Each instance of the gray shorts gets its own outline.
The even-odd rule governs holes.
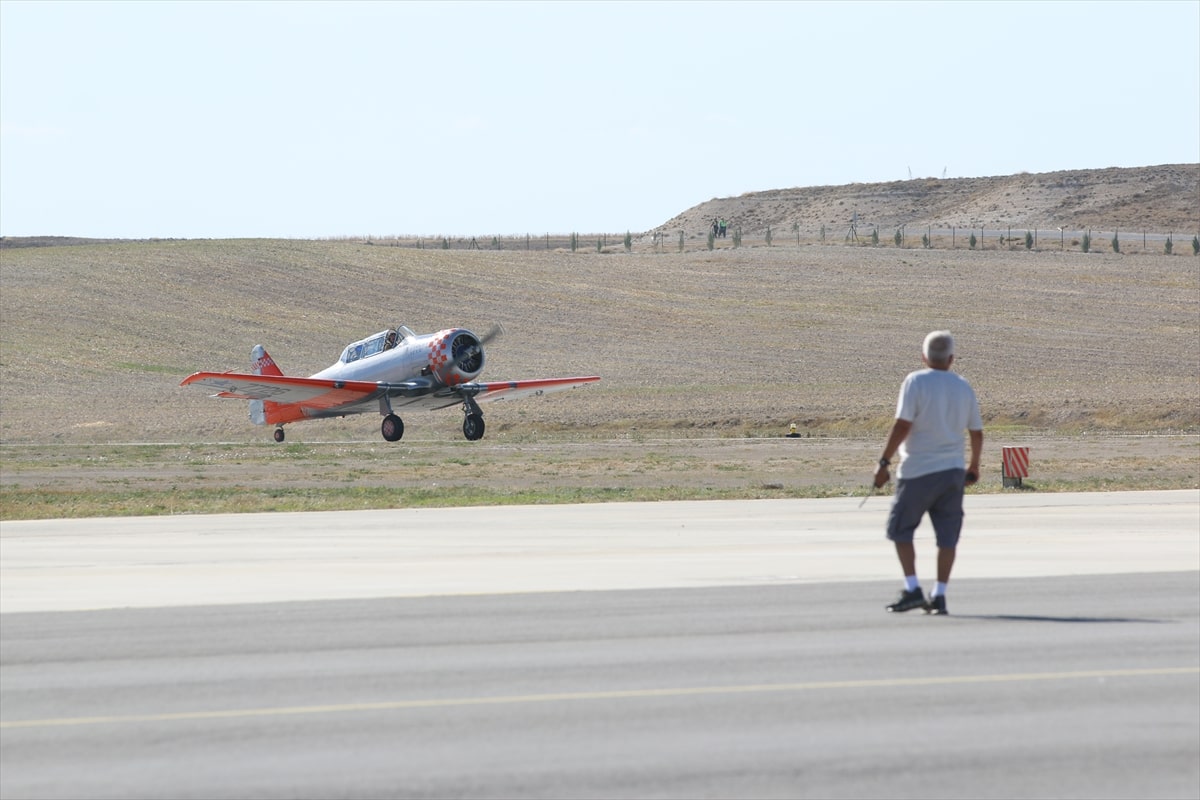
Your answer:
[[[964,513],[962,506],[965,483],[965,469],[952,469],[920,476],[910,479],[898,480],[887,524],[887,538],[895,542],[911,542],[924,514],[928,513],[936,535],[938,548],[956,548],[961,530]]]

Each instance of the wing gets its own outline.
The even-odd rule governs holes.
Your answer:
[[[487,401],[534,396],[574,388],[600,380],[600,376],[577,377],[499,382],[489,382],[464,385],[464,389],[471,387],[480,387],[475,399],[482,401]]]
[[[511,399],[569,389],[600,380],[598,376],[461,384],[449,387],[435,385],[430,379],[424,377],[396,383],[336,380],[283,376],[272,376],[230,372],[225,373],[197,372],[180,383],[218,389],[216,397],[269,402],[268,422],[282,422],[310,418],[338,416],[380,410],[380,398],[387,397],[394,405],[433,409],[456,405],[468,397],[484,400]]]
[[[292,418],[335,416],[377,410],[377,401],[382,396],[416,398],[430,394],[435,387],[427,380],[415,380],[399,383],[383,383],[364,381],[348,381],[282,376],[270,376],[230,372],[226,373],[198,372],[185,379],[180,385],[195,385],[219,390],[215,397],[265,401],[294,412]]]

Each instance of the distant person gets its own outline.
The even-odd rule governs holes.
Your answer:
[[[891,459],[899,452],[896,487],[887,523],[887,538],[893,542],[906,581],[896,601],[885,607],[888,612],[904,612],[920,607],[936,615],[947,615],[946,594],[962,525],[964,488],[978,481],[983,440],[982,421],[975,392],[965,379],[950,370],[955,354],[955,341],[949,331],[929,332],[923,343],[922,360],[926,368],[907,375],[900,389],[895,419],[873,478],[876,489],[888,483]],[[934,528],[938,550],[937,582],[928,603],[916,576],[914,533],[926,512]],[[969,431],[970,463],[964,466],[964,430]]]
[[[727,222],[723,217],[719,223],[719,235],[722,239],[726,237],[727,227]]]

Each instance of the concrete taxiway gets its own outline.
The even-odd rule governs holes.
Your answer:
[[[3,523],[0,541],[0,797],[1046,797],[1196,797],[1200,789],[1200,494],[1194,492],[1054,495],[1011,494],[968,497],[967,524],[947,617],[882,612],[900,584],[891,548],[882,537],[887,498],[858,499],[527,507]],[[931,583],[933,544],[927,527],[918,532],[921,575]]]
[[[885,580],[898,578],[894,556],[882,533],[890,497],[871,497],[861,509],[860,498],[499,507],[5,522],[0,528],[0,613],[337,599]],[[1200,491],[971,495],[954,579],[1126,573],[1200,569]],[[918,531],[918,569],[931,581],[934,547],[927,519]]]

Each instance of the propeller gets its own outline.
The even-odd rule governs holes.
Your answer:
[[[483,335],[479,337],[476,343],[463,349],[454,359],[454,366],[460,369],[464,369],[469,372],[476,371],[479,367],[470,368],[464,367],[464,364],[482,353],[482,346],[504,333],[502,326],[496,323]]]

